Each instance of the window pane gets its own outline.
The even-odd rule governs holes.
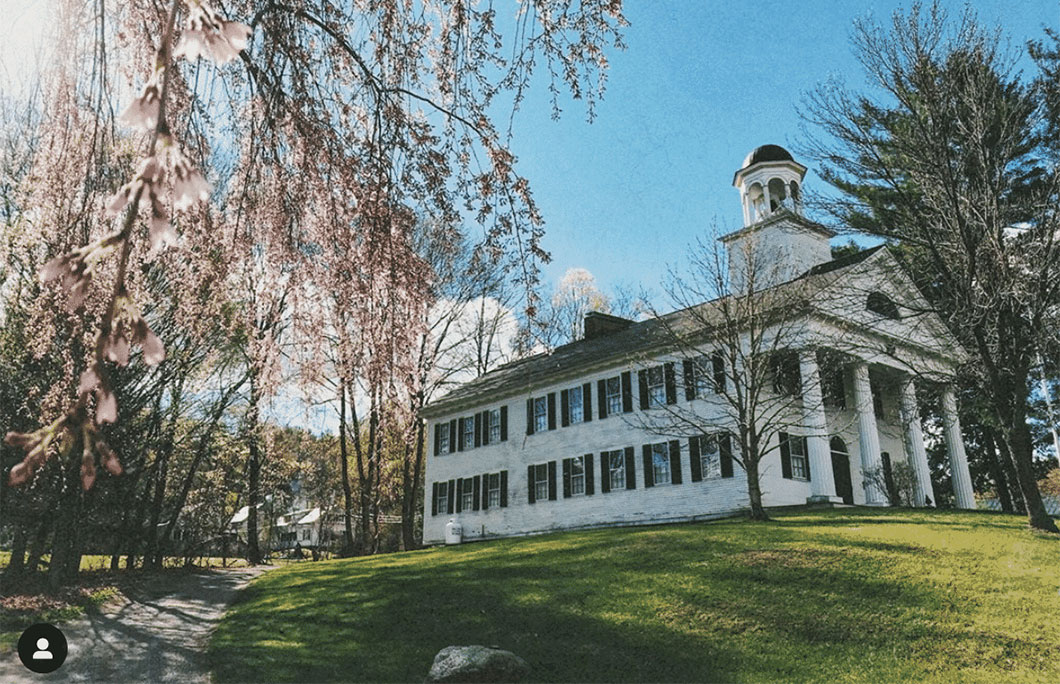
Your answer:
[[[500,442],[500,409],[495,409],[490,411],[488,415],[489,419],[489,441],[491,444]]]
[[[547,464],[540,464],[535,466],[535,498],[538,500],[543,500],[548,498]]]
[[[498,507],[500,504],[500,474],[498,473],[487,475],[487,488],[488,492],[487,497],[488,507]]]
[[[715,435],[705,435],[700,438],[700,454],[702,474],[704,478],[721,478],[720,458],[719,441]]]
[[[614,377],[608,379],[606,383],[608,414],[616,414],[622,412],[622,402],[620,377]]]
[[[583,422],[582,387],[576,387],[568,391],[569,411],[569,422],[574,423]]]
[[[625,487],[625,461],[623,452],[619,450],[609,452],[609,463],[610,483],[611,489],[620,489]]]
[[[474,444],[474,416],[463,418],[464,429],[463,442],[464,449],[473,448]]]
[[[449,450],[449,424],[445,423],[440,426],[440,437],[439,441],[440,445],[440,451],[446,454]]]
[[[647,376],[649,395],[649,406],[660,406],[665,405],[666,401],[664,368],[661,366],[649,368]]]
[[[665,484],[670,483],[671,479],[670,474],[670,464],[668,450],[666,443],[652,445],[653,462],[654,480],[655,484]]]
[[[535,432],[540,432],[548,429],[547,406],[547,397],[539,397],[534,400],[535,426]]]

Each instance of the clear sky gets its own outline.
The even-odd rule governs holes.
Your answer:
[[[543,273],[554,284],[569,267],[583,267],[592,272],[605,289],[622,282],[655,287],[668,265],[680,261],[680,253],[701,231],[709,231],[713,220],[731,230],[742,224],[738,193],[730,184],[745,155],[758,144],[777,143],[796,153],[800,134],[799,103],[804,93],[831,76],[840,76],[853,86],[864,82],[849,45],[853,19],[871,13],[883,24],[897,7],[909,7],[909,2],[843,2],[832,0],[762,0],[747,3],[700,0],[627,0],[626,52],[612,52],[608,90],[592,125],[586,123],[583,103],[566,101],[562,120],[554,123],[542,87],[518,115],[514,145],[520,172],[529,178],[547,222],[544,245],[554,257]],[[982,0],[972,4],[984,25],[1000,24],[1015,46],[1043,36],[1042,26],[1060,27],[1060,3],[1056,0]],[[822,187],[811,166],[806,179],[810,190]],[[951,16],[959,15],[963,3],[947,2]]]

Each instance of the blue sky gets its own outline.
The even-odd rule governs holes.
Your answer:
[[[864,83],[849,42],[854,18],[872,13],[882,24],[905,2],[767,1],[748,3],[638,0],[627,2],[626,52],[612,52],[608,91],[592,124],[586,123],[583,103],[566,100],[562,120],[553,122],[542,81],[516,119],[514,146],[520,172],[529,178],[546,220],[545,247],[554,257],[543,273],[554,284],[569,267],[584,267],[593,273],[604,289],[623,283],[655,287],[668,266],[680,261],[682,250],[716,220],[722,228],[736,229],[742,220],[737,192],[731,185],[732,175],[750,149],[765,143],[778,143],[796,152],[800,134],[799,102],[806,91],[835,75],[854,86]],[[982,24],[1000,24],[1015,46],[1043,35],[1042,26],[1060,27],[1060,3],[1055,0],[990,0],[973,3]],[[824,189],[810,167],[807,190]],[[963,3],[944,3],[953,17],[960,13]]]

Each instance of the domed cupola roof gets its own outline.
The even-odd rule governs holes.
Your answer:
[[[764,162],[795,161],[788,151],[779,145],[768,144],[755,148],[744,160],[742,166],[744,169],[757,163]]]

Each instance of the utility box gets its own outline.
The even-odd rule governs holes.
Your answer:
[[[455,519],[450,519],[445,528],[445,541],[446,545],[459,545],[462,541],[462,525],[455,520]]]

